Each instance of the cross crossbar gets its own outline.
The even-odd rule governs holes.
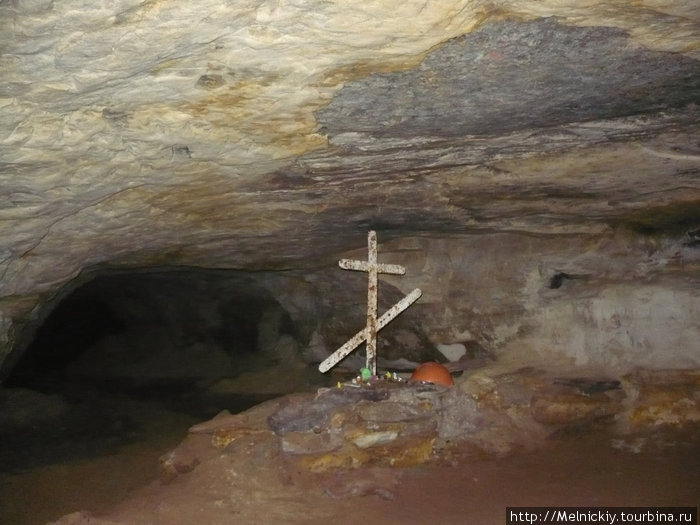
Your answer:
[[[339,262],[339,266],[344,269],[362,271],[369,271],[372,267],[372,263],[365,261],[342,259]],[[375,263],[374,268],[375,266],[378,273],[382,273],[398,275],[404,275],[406,270],[403,266],[390,264],[383,264]]]

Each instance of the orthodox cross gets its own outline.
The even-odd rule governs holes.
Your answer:
[[[372,375],[376,375],[376,342],[377,332],[406,309],[420,297],[422,293],[420,289],[416,288],[377,319],[377,300],[378,274],[383,273],[399,275],[405,274],[405,268],[399,265],[387,264],[380,264],[378,260],[376,231],[369,231],[368,236],[368,260],[364,261],[344,259],[339,260],[339,266],[344,269],[368,272],[367,317],[367,323],[365,328],[357,333],[319,365],[319,371],[324,372],[329,370],[349,354],[364,341],[366,341],[366,367]]]

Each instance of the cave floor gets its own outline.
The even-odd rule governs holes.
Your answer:
[[[602,430],[589,431],[553,439],[535,451],[512,453],[505,457],[452,456],[450,463],[403,468],[369,467],[316,474],[261,457],[236,463],[232,454],[220,461],[205,461],[193,471],[166,482],[159,475],[159,458],[178,444],[197,416],[166,410],[148,400],[113,400],[108,410],[103,407],[103,416],[90,412],[92,424],[103,427],[102,449],[75,444],[74,454],[67,454],[50,443],[67,435],[46,431],[42,458],[24,469],[5,458],[0,480],[0,514],[5,525],[37,525],[61,518],[60,524],[241,523],[379,523],[394,524],[447,523],[504,524],[506,506],[697,506],[700,502],[700,434],[697,427],[656,429],[653,433],[620,438]],[[24,448],[16,451],[18,456],[42,455],[40,441],[20,447],[4,439],[3,447]],[[242,448],[234,455],[239,459],[256,452]],[[115,441],[113,435],[131,435],[130,439]],[[52,448],[58,459],[51,461]]]
[[[700,481],[697,446],[678,446],[680,436],[664,436],[674,440],[673,448],[638,453],[615,450],[603,436],[596,435],[565,440],[537,452],[496,459],[477,459],[450,466],[417,467],[401,469],[378,468],[313,477],[293,477],[291,490],[281,486],[279,492],[262,496],[260,492],[217,490],[212,503],[212,486],[225,486],[228,478],[224,472],[207,477],[208,486],[194,491],[186,484],[174,489],[153,484],[137,498],[107,516],[119,523],[300,523],[319,524],[332,523],[353,525],[358,523],[417,524],[469,523],[487,525],[505,524],[506,506],[554,505],[559,506],[697,506]]]

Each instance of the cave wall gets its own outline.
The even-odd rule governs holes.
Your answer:
[[[593,3],[516,0],[453,0],[441,2],[371,0],[357,6],[333,1],[151,2],[124,0],[94,7],[73,0],[0,2],[0,64],[4,78],[0,98],[0,362],[18,350],[64,292],[93,272],[167,266],[267,272],[269,292],[292,316],[311,355],[330,351],[361,319],[361,278],[337,275],[336,259],[363,247],[368,229],[377,229],[388,261],[411,268],[404,279],[387,278],[387,303],[418,285],[427,295],[414,307],[421,333],[401,348],[473,341],[511,357],[580,366],[697,366],[698,231],[700,227],[700,16],[694,1]],[[199,322],[206,326],[207,308],[203,303]]]
[[[698,277],[698,249],[679,240],[642,237],[627,232],[613,235],[541,236],[510,234],[471,235],[459,238],[412,238],[388,243],[386,258],[409,260],[407,276],[401,278],[401,285],[406,291],[417,285],[425,291],[421,301],[421,317],[431,340],[441,344],[477,341],[511,366],[537,366],[562,371],[573,369],[622,374],[637,367],[664,368],[694,368],[700,365],[699,339],[700,287]]]
[[[699,339],[700,289],[698,282],[698,249],[691,242],[665,237],[645,237],[627,231],[612,235],[543,236],[509,233],[489,233],[458,236],[399,237],[380,244],[380,260],[406,266],[406,276],[380,276],[380,313],[386,310],[416,286],[424,291],[420,300],[379,333],[378,352],[384,362],[439,360],[446,358],[436,349],[444,345],[462,345],[496,357],[492,365],[508,368],[534,366],[562,373],[574,370],[621,375],[637,368],[696,368],[700,366]],[[44,305],[43,321],[67,303],[85,304],[70,316],[62,315],[43,345],[53,349],[56,361],[63,359],[61,352],[89,351],[89,356],[68,367],[69,373],[137,377],[230,377],[243,373],[246,368],[305,362],[311,366],[321,361],[365,325],[366,276],[361,272],[346,272],[334,264],[317,270],[269,272],[169,268],[100,272],[52,304]],[[43,327],[40,323],[23,332],[23,344],[5,367],[5,375],[15,360]],[[90,340],[91,326],[100,322],[114,329],[96,328],[100,340]],[[365,247],[340,254],[352,258],[365,258]],[[344,366],[361,366],[359,351]],[[50,363],[51,353],[41,358]]]

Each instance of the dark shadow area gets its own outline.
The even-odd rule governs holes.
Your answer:
[[[80,376],[86,380],[93,378],[120,380],[147,383],[186,382],[191,379],[236,374],[235,360],[270,351],[260,347],[259,337],[276,338],[286,336],[295,337],[293,324],[289,316],[266,289],[245,274],[198,270],[101,273],[72,291],[54,305],[47,305],[48,314],[36,331],[24,336],[29,342],[10,370],[5,372],[5,386],[41,386],[52,377],[61,375]],[[276,315],[276,325],[261,326],[264,316]],[[188,362],[195,347],[202,351],[195,364]]]
[[[292,387],[302,390],[322,378],[301,360],[300,345],[292,318],[265,287],[264,277],[244,272],[208,271],[199,269],[100,273],[64,294],[53,304],[47,304],[41,325],[25,334],[25,348],[6,371],[0,395],[0,470],[7,472],[114,453],[122,447],[168,432],[182,439],[188,426],[225,410],[234,413],[289,391],[290,385],[275,382],[288,363],[301,377]]]
[[[105,337],[125,331],[127,326],[98,294],[93,294],[88,285],[71,294],[52,311],[37,331],[34,339],[29,345],[7,379],[6,386],[27,386],[47,375],[58,372]]]

